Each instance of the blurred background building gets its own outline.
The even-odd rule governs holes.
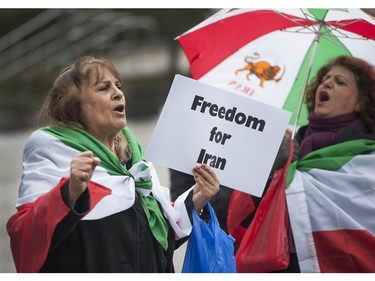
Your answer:
[[[186,31],[213,13],[213,10],[203,9],[48,9],[44,10],[34,9],[0,9],[0,131],[14,130],[30,126],[32,121],[31,116],[40,105],[52,82],[61,69],[80,55],[93,55],[108,58],[114,62],[124,80],[124,87],[130,105],[127,109],[130,116],[143,116],[156,113],[165,100],[175,73],[188,75],[188,65],[180,47],[174,38]]]
[[[14,205],[22,172],[21,161],[23,145],[33,129],[33,119],[55,78],[64,67],[81,55],[93,55],[110,59],[115,64],[123,78],[123,86],[127,101],[127,115],[133,131],[138,137],[142,145],[146,146],[152,133],[160,111],[167,96],[175,74],[189,75],[188,63],[180,47],[174,38],[188,30],[216,11],[209,9],[0,9],[0,185],[0,273],[13,273],[15,270],[9,246],[9,238],[6,231],[6,222],[15,211]],[[167,169],[161,169],[161,182],[167,185],[169,175]],[[181,263],[182,252],[179,257]],[[179,271],[179,264],[175,269]]]

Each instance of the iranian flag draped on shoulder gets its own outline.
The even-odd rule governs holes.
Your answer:
[[[326,147],[310,153],[298,161],[292,163],[288,171],[286,192],[289,215],[301,272],[375,272],[375,169],[375,141],[371,140],[357,139]]]

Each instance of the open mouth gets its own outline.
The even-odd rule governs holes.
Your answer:
[[[117,106],[114,108],[114,111],[121,113],[123,113],[125,110],[125,106],[122,104]]]
[[[325,92],[321,92],[319,95],[319,102],[324,102],[329,100],[330,99],[328,94]]]

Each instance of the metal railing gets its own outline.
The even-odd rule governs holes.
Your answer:
[[[119,11],[88,9],[54,9],[46,10],[21,26],[15,29],[0,39],[0,82],[31,69],[37,65],[41,65],[45,71],[50,71],[65,64],[74,58],[80,55],[97,51],[107,55],[112,52],[122,50],[136,46],[145,38],[151,39],[156,36],[159,30],[157,21],[149,16],[135,16],[125,11]]]

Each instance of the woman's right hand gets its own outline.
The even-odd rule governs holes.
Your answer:
[[[76,201],[81,194],[85,191],[96,167],[100,163],[100,159],[94,156],[91,151],[87,151],[80,153],[76,154],[71,161],[70,170],[70,177],[69,194],[71,205],[74,206]]]

